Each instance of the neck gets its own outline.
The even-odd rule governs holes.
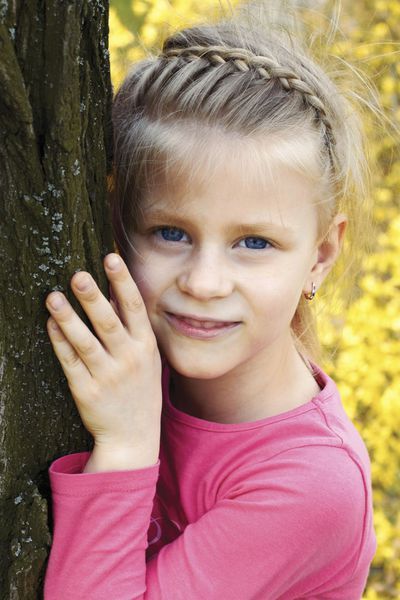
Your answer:
[[[272,351],[255,355],[252,359],[220,377],[213,379],[194,379],[183,376],[171,368],[171,377],[170,398],[173,405],[183,412],[201,419],[222,423],[237,423],[257,420],[284,412],[307,402],[321,390],[306,364],[291,341],[281,352]]]

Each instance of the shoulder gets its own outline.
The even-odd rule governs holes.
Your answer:
[[[326,517],[331,514],[334,519],[339,508],[342,517],[364,507],[366,494],[364,474],[359,463],[355,461],[345,448],[336,446],[324,445],[308,445],[289,449],[282,452],[268,461],[270,465],[265,465],[267,482],[272,472],[274,477],[286,484],[288,490],[296,490],[296,495],[300,504],[312,506],[313,512],[320,513]]]
[[[360,466],[343,447],[324,445],[307,445],[286,450],[267,460],[248,467],[237,479],[236,491],[240,491],[236,498],[245,494],[247,501],[261,502],[267,515],[271,509],[277,509],[286,523],[301,524],[309,535],[321,536],[321,530],[328,536],[337,533],[338,527],[343,530],[342,538],[348,536],[348,541],[352,543],[361,536],[366,505],[367,494],[364,475]]]
[[[367,507],[363,476],[358,465],[344,448],[326,445],[297,447],[283,452],[268,460],[250,466],[239,475],[236,484],[227,498],[236,509],[236,513],[247,527],[247,535],[251,532],[251,543],[261,551],[267,551],[272,543],[275,548],[281,548],[286,558],[301,564],[314,572],[328,565],[337,573],[345,565],[351,568],[356,564],[362,545]]]
[[[323,445],[294,448],[282,453],[270,462],[275,462],[273,471],[282,490],[282,500],[291,507],[285,511],[288,525],[293,530],[300,531],[301,536],[310,543],[317,552],[321,551],[321,557],[314,556],[316,565],[321,560],[331,562],[331,566],[345,564],[355,566],[366,541],[365,537],[372,517],[372,511],[369,504],[368,479],[361,464],[344,447]]]

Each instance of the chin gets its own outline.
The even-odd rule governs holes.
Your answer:
[[[221,377],[234,368],[234,365],[229,364],[220,357],[212,356],[205,357],[202,359],[198,356],[179,355],[179,354],[166,351],[162,351],[169,364],[176,372],[185,377],[195,379],[215,379]]]

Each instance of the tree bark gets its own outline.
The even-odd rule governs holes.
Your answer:
[[[108,298],[108,289],[101,258],[113,249],[106,189],[107,176],[111,168],[111,90],[108,49],[108,0],[0,0],[0,398],[0,598],[26,600],[40,598],[47,557],[51,540],[51,512],[47,470],[51,461],[61,455],[90,448],[91,440],[82,425],[60,366],[52,350],[46,330],[48,314],[44,304],[47,294],[54,289],[65,290],[74,307],[84,316],[68,286],[72,273],[81,269],[90,271]]]

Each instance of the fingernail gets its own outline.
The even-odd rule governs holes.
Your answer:
[[[57,310],[63,306],[65,302],[65,297],[61,294],[54,294],[49,300],[50,305],[53,309]]]
[[[106,260],[106,265],[109,269],[114,270],[116,270],[120,265],[120,259],[114,254],[109,256],[108,256]]]
[[[79,278],[78,282],[77,280],[76,282],[76,286],[80,291],[84,291],[89,289],[91,286],[91,279],[88,277],[84,277],[86,276]]]

